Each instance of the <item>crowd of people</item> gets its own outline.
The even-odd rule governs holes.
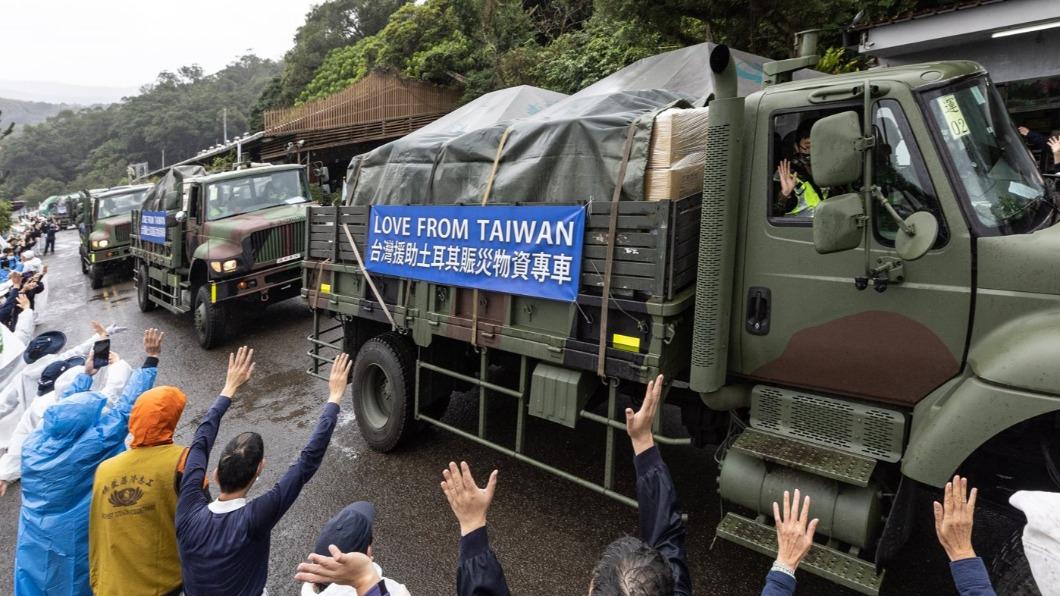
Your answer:
[[[222,448],[215,471],[208,473],[208,463],[224,414],[241,396],[255,369],[253,350],[245,347],[230,355],[225,383],[186,447],[173,441],[188,398],[179,387],[154,385],[162,356],[163,334],[154,328],[143,331],[143,362],[135,369],[113,350],[102,364],[93,358],[91,346],[126,330],[94,323],[86,340],[66,350],[66,336],[58,331],[35,332],[47,270],[22,242],[8,280],[0,313],[0,332],[4,333],[0,366],[0,497],[13,482],[21,481],[21,507],[15,557],[15,589],[17,595],[266,595],[272,532],[320,466],[334,430],[351,368],[351,358],[341,353],[331,367],[326,403],[303,451],[275,484],[249,498],[265,466],[263,436],[253,431],[239,433]],[[640,537],[621,536],[604,549],[587,583],[589,595],[688,595],[693,591],[685,543],[686,531],[674,483],[653,438],[652,425],[662,400],[663,376],[648,384],[641,408],[625,410],[626,428],[633,449]],[[372,550],[375,508],[362,500],[340,510],[324,525],[307,560],[292,571],[302,596],[401,596],[409,593],[402,583],[384,576]],[[469,596],[509,595],[503,568],[489,542],[486,517],[499,483],[496,469],[481,488],[467,462],[452,462],[440,473],[440,487],[460,528],[456,593]],[[977,491],[958,475],[945,487],[943,500],[934,504],[935,527],[960,595],[993,595],[985,566],[972,547],[971,538]],[[764,578],[763,596],[794,595],[797,569],[813,546],[818,520],[811,517],[812,501],[796,487],[773,505],[778,556]]]

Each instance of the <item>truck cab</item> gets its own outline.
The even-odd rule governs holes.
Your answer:
[[[304,246],[305,207],[310,197],[305,167],[297,165],[260,166],[209,175],[200,169],[174,183],[169,174],[148,197],[143,210],[133,213],[133,252],[136,257],[136,280],[140,309],[146,312],[158,304],[175,313],[194,311],[195,326],[201,346],[209,348],[223,341],[228,310],[238,304],[262,306],[298,295],[301,285],[300,262]],[[151,226],[157,227],[158,237],[143,233]]]
[[[80,210],[83,215],[80,228],[81,238],[79,253],[82,272],[90,275],[91,287],[97,289],[102,288],[106,274],[131,272],[130,245],[131,211],[140,205],[152,185],[137,185],[116,187],[100,191],[83,193]]]

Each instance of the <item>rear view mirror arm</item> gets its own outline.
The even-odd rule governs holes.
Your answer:
[[[882,194],[878,186],[873,186],[871,189],[872,194],[875,199],[886,211],[903,232],[912,236],[916,236],[916,229],[915,224],[909,224],[901,217],[890,203]]]

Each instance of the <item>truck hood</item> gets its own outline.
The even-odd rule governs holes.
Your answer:
[[[203,232],[208,238],[196,248],[194,258],[213,260],[241,257],[249,243],[245,242],[255,232],[290,224],[298,224],[305,221],[305,204],[279,206],[234,216],[219,220],[206,222],[203,227]],[[246,255],[245,259],[253,258]]]
[[[241,244],[244,238],[249,237],[253,232],[291,223],[304,221],[305,215],[305,204],[285,205],[233,216],[219,220],[206,222],[203,229],[206,235],[215,239]]]
[[[981,238],[977,240],[978,288],[991,290],[1002,290],[1040,294],[1060,295],[1060,244],[1060,223],[1030,234]]]
[[[116,228],[122,225],[131,226],[131,214],[123,214],[98,220],[94,224],[92,232],[90,235],[90,240],[96,240],[107,239],[114,243],[116,236]]]

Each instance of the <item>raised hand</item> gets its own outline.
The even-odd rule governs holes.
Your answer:
[[[447,499],[455,516],[460,524],[462,536],[486,525],[486,514],[494,496],[498,473],[496,469],[492,472],[485,488],[479,488],[476,483],[466,462],[461,462],[459,469],[454,462],[450,462],[448,469],[443,470],[444,479],[441,483],[441,488]]]
[[[790,163],[787,159],[782,160],[778,166],[777,171],[781,187],[781,194],[785,197],[789,197],[796,187],[797,181],[794,174],[791,170]]]
[[[976,557],[971,541],[975,504],[977,496],[977,489],[973,488],[969,496],[967,489],[967,479],[955,475],[953,480],[947,483],[944,490],[944,503],[933,502],[936,533],[939,541],[951,561],[954,561]]]
[[[20,292],[16,299],[17,305],[22,312],[31,308],[31,304],[28,296],[24,293]]]
[[[344,393],[349,377],[349,373],[352,366],[352,362],[347,353],[340,353],[332,365],[329,380],[329,402],[339,404]]]
[[[109,333],[105,327],[97,321],[91,321],[90,325],[92,326],[93,331],[100,339],[104,339],[109,337]]]
[[[358,593],[363,593],[381,581],[372,564],[372,559],[365,554],[356,552],[344,553],[335,545],[329,545],[330,557],[313,553],[308,556],[310,562],[299,564],[295,578],[297,581],[321,584],[335,583],[341,585],[351,586],[357,589]]]
[[[793,572],[812,547],[814,533],[819,522],[816,518],[808,521],[808,513],[811,502],[810,496],[806,496],[800,512],[800,492],[797,488],[794,492],[794,499],[790,499],[789,491],[784,491],[783,516],[779,504],[774,501],[773,509],[777,533],[778,549],[777,562],[785,566]]]
[[[643,402],[639,411],[634,412],[632,408],[626,408],[625,412],[627,432],[632,442],[635,454],[639,454],[654,446],[652,431],[652,426],[662,394],[664,376],[660,374],[655,380],[648,383]]]
[[[254,349],[250,349],[246,346],[241,346],[236,353],[229,355],[229,364],[227,373],[225,386],[221,394],[230,398],[234,397],[236,391],[249,380],[253,372],[255,364],[253,360]]]
[[[1047,144],[1048,144],[1054,156],[1054,161],[1060,162],[1060,136],[1052,136],[1047,140]]]
[[[145,330],[143,338],[143,344],[146,355],[150,357],[159,357],[161,353],[161,345],[164,335],[164,333],[155,328],[150,328]]]

